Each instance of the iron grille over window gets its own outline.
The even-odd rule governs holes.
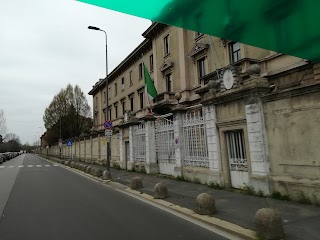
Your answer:
[[[236,130],[238,131],[234,131],[226,132],[227,147],[230,164],[231,171],[242,171],[246,172],[248,171],[247,164],[247,160],[245,146],[244,134],[242,130]]]

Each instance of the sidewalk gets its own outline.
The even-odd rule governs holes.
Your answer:
[[[196,197],[201,193],[205,192],[210,194],[214,197],[216,204],[217,212],[214,217],[233,223],[248,229],[254,230],[254,217],[257,210],[267,207],[277,209],[281,214],[287,239],[292,240],[308,239],[309,240],[320,239],[320,207],[309,205],[302,205],[297,203],[267,198],[263,198],[225,190],[216,190],[204,185],[187,182],[182,182],[172,179],[154,175],[150,175],[134,172],[128,172],[124,170],[111,169],[112,181],[120,183],[129,186],[132,178],[135,176],[141,177],[143,181],[143,187],[140,191],[153,196],[153,188],[155,184],[161,181],[167,184],[169,192],[169,197],[165,200],[174,204],[194,210],[196,209]],[[105,170],[104,166],[98,166]]]
[[[300,239],[320,239],[320,208],[315,206],[307,205],[303,205],[296,203],[268,198],[262,198],[224,190],[216,190],[204,185],[187,182],[182,182],[157,176],[125,171],[121,170],[111,169],[112,180],[129,186],[131,179],[135,176],[140,176],[143,180],[143,187],[140,191],[148,194],[153,195],[153,188],[160,180],[167,184],[169,192],[169,197],[166,201],[194,210],[196,209],[196,198],[199,194],[204,192],[209,193],[214,197],[216,203],[217,213],[213,216],[249,229],[254,230],[254,217],[257,210],[266,207],[277,209],[280,213],[284,222],[284,227],[286,235],[286,239],[291,239],[295,240]]]

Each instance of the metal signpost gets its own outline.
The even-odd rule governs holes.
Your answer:
[[[107,139],[107,143],[110,143],[113,132],[112,128],[113,126],[112,127],[112,122],[110,121],[106,121],[104,124],[105,131],[105,135]]]
[[[67,140],[67,144],[66,142],[67,146],[71,147],[69,149],[69,154],[71,161],[72,159],[72,147],[73,141],[71,140]]]

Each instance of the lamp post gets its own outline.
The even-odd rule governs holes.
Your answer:
[[[42,154],[42,140],[43,128],[42,127],[38,127],[38,129],[42,129],[41,130],[39,141],[40,150],[40,154]]]
[[[103,30],[97,27],[92,26],[88,26],[88,29],[93,30],[100,31],[104,32],[105,36],[106,48],[106,79],[105,77],[106,83],[106,88],[105,92],[106,102],[105,100],[106,104],[105,108],[106,114],[106,119],[109,120],[108,115],[109,114],[108,107],[108,54],[107,39],[107,35],[106,31]],[[111,175],[110,170],[110,144],[108,140],[107,141],[106,159],[106,165],[107,169]]]

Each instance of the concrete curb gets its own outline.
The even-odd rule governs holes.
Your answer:
[[[154,197],[144,193],[128,188],[124,189],[126,191],[139,196],[149,201],[151,201],[178,212],[193,218],[200,221],[204,222],[226,231],[230,233],[246,239],[258,239],[256,238],[256,234],[254,231],[250,230],[229,222],[213,217],[204,215],[200,215],[194,212],[193,210],[179,206],[161,199],[155,199]]]
[[[137,196],[142,198],[146,200],[160,205],[182,214],[186,216],[218,228],[222,230],[230,233],[234,235],[245,239],[256,240],[256,232],[249,229],[244,228],[238,225],[213,217],[205,215],[201,215],[194,212],[193,210],[186,208],[180,206],[166,201],[161,199],[156,199],[152,196],[142,192],[135,190],[130,189],[129,187],[120,183],[114,182],[110,180],[104,180],[98,177],[93,176],[77,169],[61,164],[45,158],[41,156],[38,156],[41,158],[59,165],[64,168],[70,170],[83,176],[97,181],[107,185],[114,188],[119,189]]]

